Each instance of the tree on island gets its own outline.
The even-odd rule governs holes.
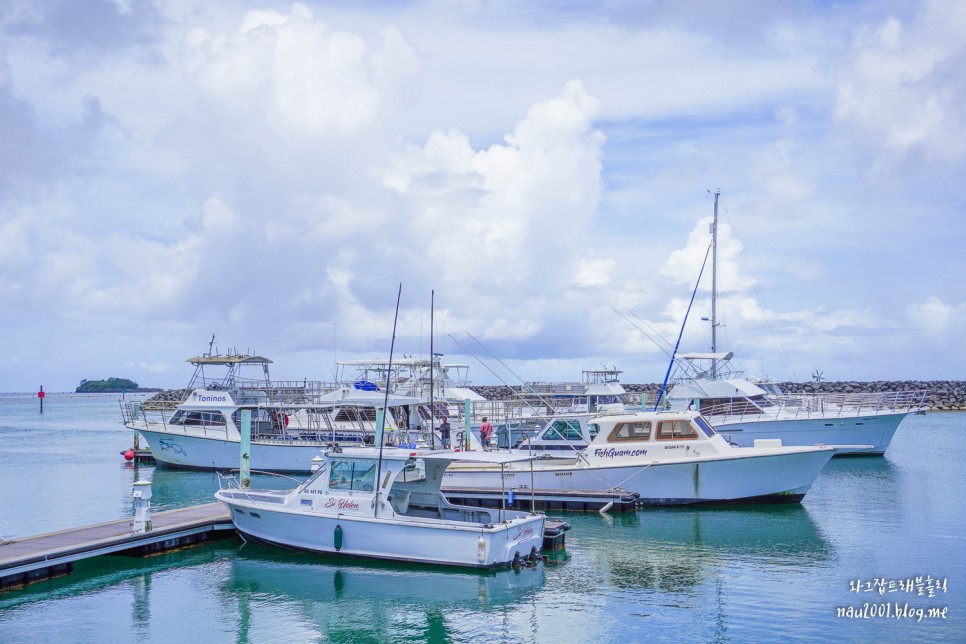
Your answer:
[[[83,379],[75,391],[77,393],[117,393],[136,390],[139,388],[138,383],[128,379],[111,377],[105,380],[91,380]]]

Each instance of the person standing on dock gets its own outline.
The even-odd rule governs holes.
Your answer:
[[[449,449],[451,445],[450,441],[451,433],[451,427],[448,418],[444,417],[439,427],[444,450],[445,449]]]
[[[481,443],[485,449],[489,449],[491,445],[490,441],[493,433],[493,427],[488,421],[487,417],[483,417],[480,432]]]

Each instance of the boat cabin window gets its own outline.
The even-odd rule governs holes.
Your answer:
[[[258,408],[250,408],[252,426],[253,430],[260,431],[273,425],[272,419],[269,410]],[[242,409],[237,409],[232,414],[232,420],[239,429],[241,428],[241,421]],[[279,412],[275,412],[277,419],[275,425],[281,425],[282,421]]]
[[[412,482],[425,481],[426,475],[425,461],[422,459],[413,459],[408,460],[396,480],[400,482]]]
[[[546,440],[557,440],[578,441],[583,439],[578,421],[570,421],[556,420],[548,430],[544,432],[542,438]]]
[[[677,420],[673,421],[659,421],[656,435],[656,439],[661,440],[686,439],[698,439],[698,434],[694,427],[686,420]]]
[[[358,459],[331,459],[329,489],[334,490],[372,491],[374,487],[377,461]]]
[[[599,432],[599,426],[595,423],[588,423],[587,428],[590,440],[593,441],[596,437]]]
[[[195,426],[225,426],[226,422],[225,418],[221,412],[212,410],[200,410],[196,411],[182,410],[178,410],[168,423],[172,425]]]
[[[361,420],[368,421],[375,421],[375,408],[369,407],[344,407],[338,410],[335,419],[336,422],[357,421]]]
[[[694,421],[709,438],[714,436],[716,432],[708,422],[704,418],[700,416],[695,416]]]
[[[652,427],[651,421],[643,421],[645,422],[623,423],[617,423],[608,438],[608,442],[635,441],[645,441],[649,439]]]

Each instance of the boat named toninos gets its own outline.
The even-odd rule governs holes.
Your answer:
[[[527,456],[496,452],[461,452],[388,448],[351,448],[327,451],[317,471],[304,482],[291,490],[263,491],[223,486],[214,496],[227,505],[236,528],[247,538],[305,551],[443,565],[492,568],[536,561],[543,543],[545,516],[539,513],[452,505],[440,492],[444,472],[451,462],[475,462],[499,469],[531,459]]]
[[[457,463],[445,472],[443,492],[499,487],[502,480],[521,497],[528,490],[621,490],[640,493],[639,503],[648,505],[799,502],[837,449],[829,446],[783,447],[780,440],[758,440],[755,447],[739,448],[727,443],[699,413],[692,411],[661,411],[601,415],[586,424],[593,441],[569,459],[558,458],[511,464],[503,468],[485,465]]]
[[[268,373],[270,359],[233,352],[222,356],[211,352],[187,359],[196,369],[187,387],[169,400],[151,400],[141,403],[121,402],[123,423],[144,438],[157,462],[167,466],[192,469],[226,470],[237,467],[242,430],[241,417],[245,410],[251,411],[251,459],[258,469],[266,471],[308,473],[311,459],[329,444],[374,444],[377,431],[377,416],[383,416],[384,441],[391,445],[442,446],[441,437],[430,430],[432,414],[437,421],[451,412],[445,407],[412,396],[386,395],[362,382],[344,386],[316,381],[272,381]],[[454,441],[463,441],[463,432],[454,427]]]

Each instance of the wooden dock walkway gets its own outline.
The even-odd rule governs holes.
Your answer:
[[[132,533],[132,518],[125,519],[12,540],[0,543],[0,590],[19,587],[34,581],[71,573],[74,561],[100,555],[131,551],[137,554],[145,555],[194,544],[234,534],[234,527],[223,503],[216,502],[181,509],[152,513],[152,531],[136,534]]]

